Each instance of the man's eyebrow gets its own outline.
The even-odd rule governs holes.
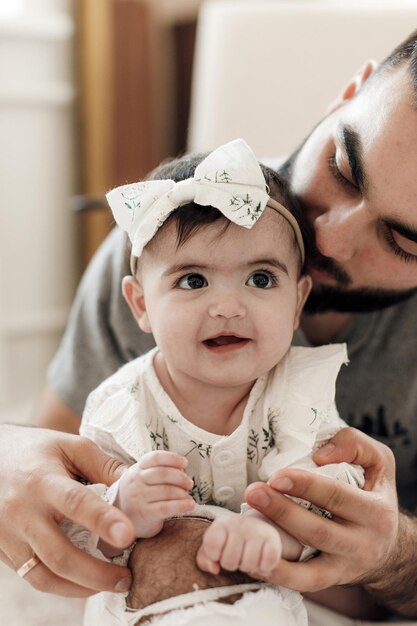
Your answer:
[[[381,221],[390,229],[395,231],[399,234],[405,238],[417,243],[417,228],[404,224],[392,219],[385,218]]]
[[[368,183],[364,167],[362,153],[362,144],[358,133],[351,126],[340,123],[337,128],[336,132],[346,151],[353,180],[364,196],[367,190]]]

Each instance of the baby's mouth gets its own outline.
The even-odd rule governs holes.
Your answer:
[[[218,348],[229,347],[240,347],[248,343],[250,339],[244,337],[240,337],[235,335],[228,335],[224,334],[226,335],[222,335],[204,340],[203,343],[206,347],[214,349]]]

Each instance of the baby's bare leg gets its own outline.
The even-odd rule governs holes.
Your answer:
[[[140,609],[174,596],[191,592],[197,588],[202,589],[233,585],[241,583],[253,582],[251,578],[240,572],[226,572],[222,570],[218,576],[200,570],[196,564],[196,555],[209,522],[201,519],[175,519],[165,522],[163,529],[157,536],[151,538],[139,540],[132,553],[129,562],[129,566],[132,571],[133,582],[130,593],[127,599],[127,605],[134,609]],[[234,602],[239,598],[241,594],[228,597],[225,601]]]

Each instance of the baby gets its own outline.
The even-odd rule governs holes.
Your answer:
[[[361,487],[364,479],[359,467],[343,464],[317,468],[310,455],[346,424],[339,417],[334,403],[335,379],[347,356],[344,344],[313,348],[290,348],[312,282],[305,272],[305,258],[311,245],[309,227],[274,172],[260,165],[245,142],[237,139],[206,156],[187,156],[160,167],[153,175],[156,179],[117,188],[106,196],[118,225],[126,231],[132,244],[132,276],[124,277],[122,290],[141,331],[154,334],[157,348],[127,364],[95,390],[88,399],[80,432],[131,467],[110,490],[98,485],[94,489],[129,515],[139,537],[153,537],[169,518],[191,515],[213,520],[205,532],[196,560],[200,568],[214,574],[227,570],[271,572],[280,558],[306,560],[313,552],[244,504],[244,491],[251,482],[268,479],[276,470],[290,466],[318,472]],[[232,605],[219,604],[218,599],[236,592],[232,587],[193,592],[139,611],[127,610],[124,597],[104,593],[90,601],[85,624],[134,624],[152,614],[160,624],[200,624],[205,612],[222,615],[227,607],[228,624],[242,623],[242,605],[249,622],[259,618],[263,624],[307,624],[306,613],[298,593],[256,582],[238,587],[243,597]],[[68,531],[75,544],[87,543],[89,551],[115,557],[114,550],[73,527]],[[322,516],[327,513],[299,500]],[[270,622],[260,614],[260,610],[270,614]]]

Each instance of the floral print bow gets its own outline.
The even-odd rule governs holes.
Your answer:
[[[250,229],[261,215],[269,200],[264,176],[254,153],[244,140],[237,139],[218,148],[209,154],[198,166],[193,177],[179,182],[171,180],[152,180],[125,185],[111,190],[106,196],[116,222],[128,235],[132,244],[132,255],[139,257],[144,247],[153,237],[172,211],[181,206],[193,201],[199,205],[216,207],[227,218],[236,224]]]

